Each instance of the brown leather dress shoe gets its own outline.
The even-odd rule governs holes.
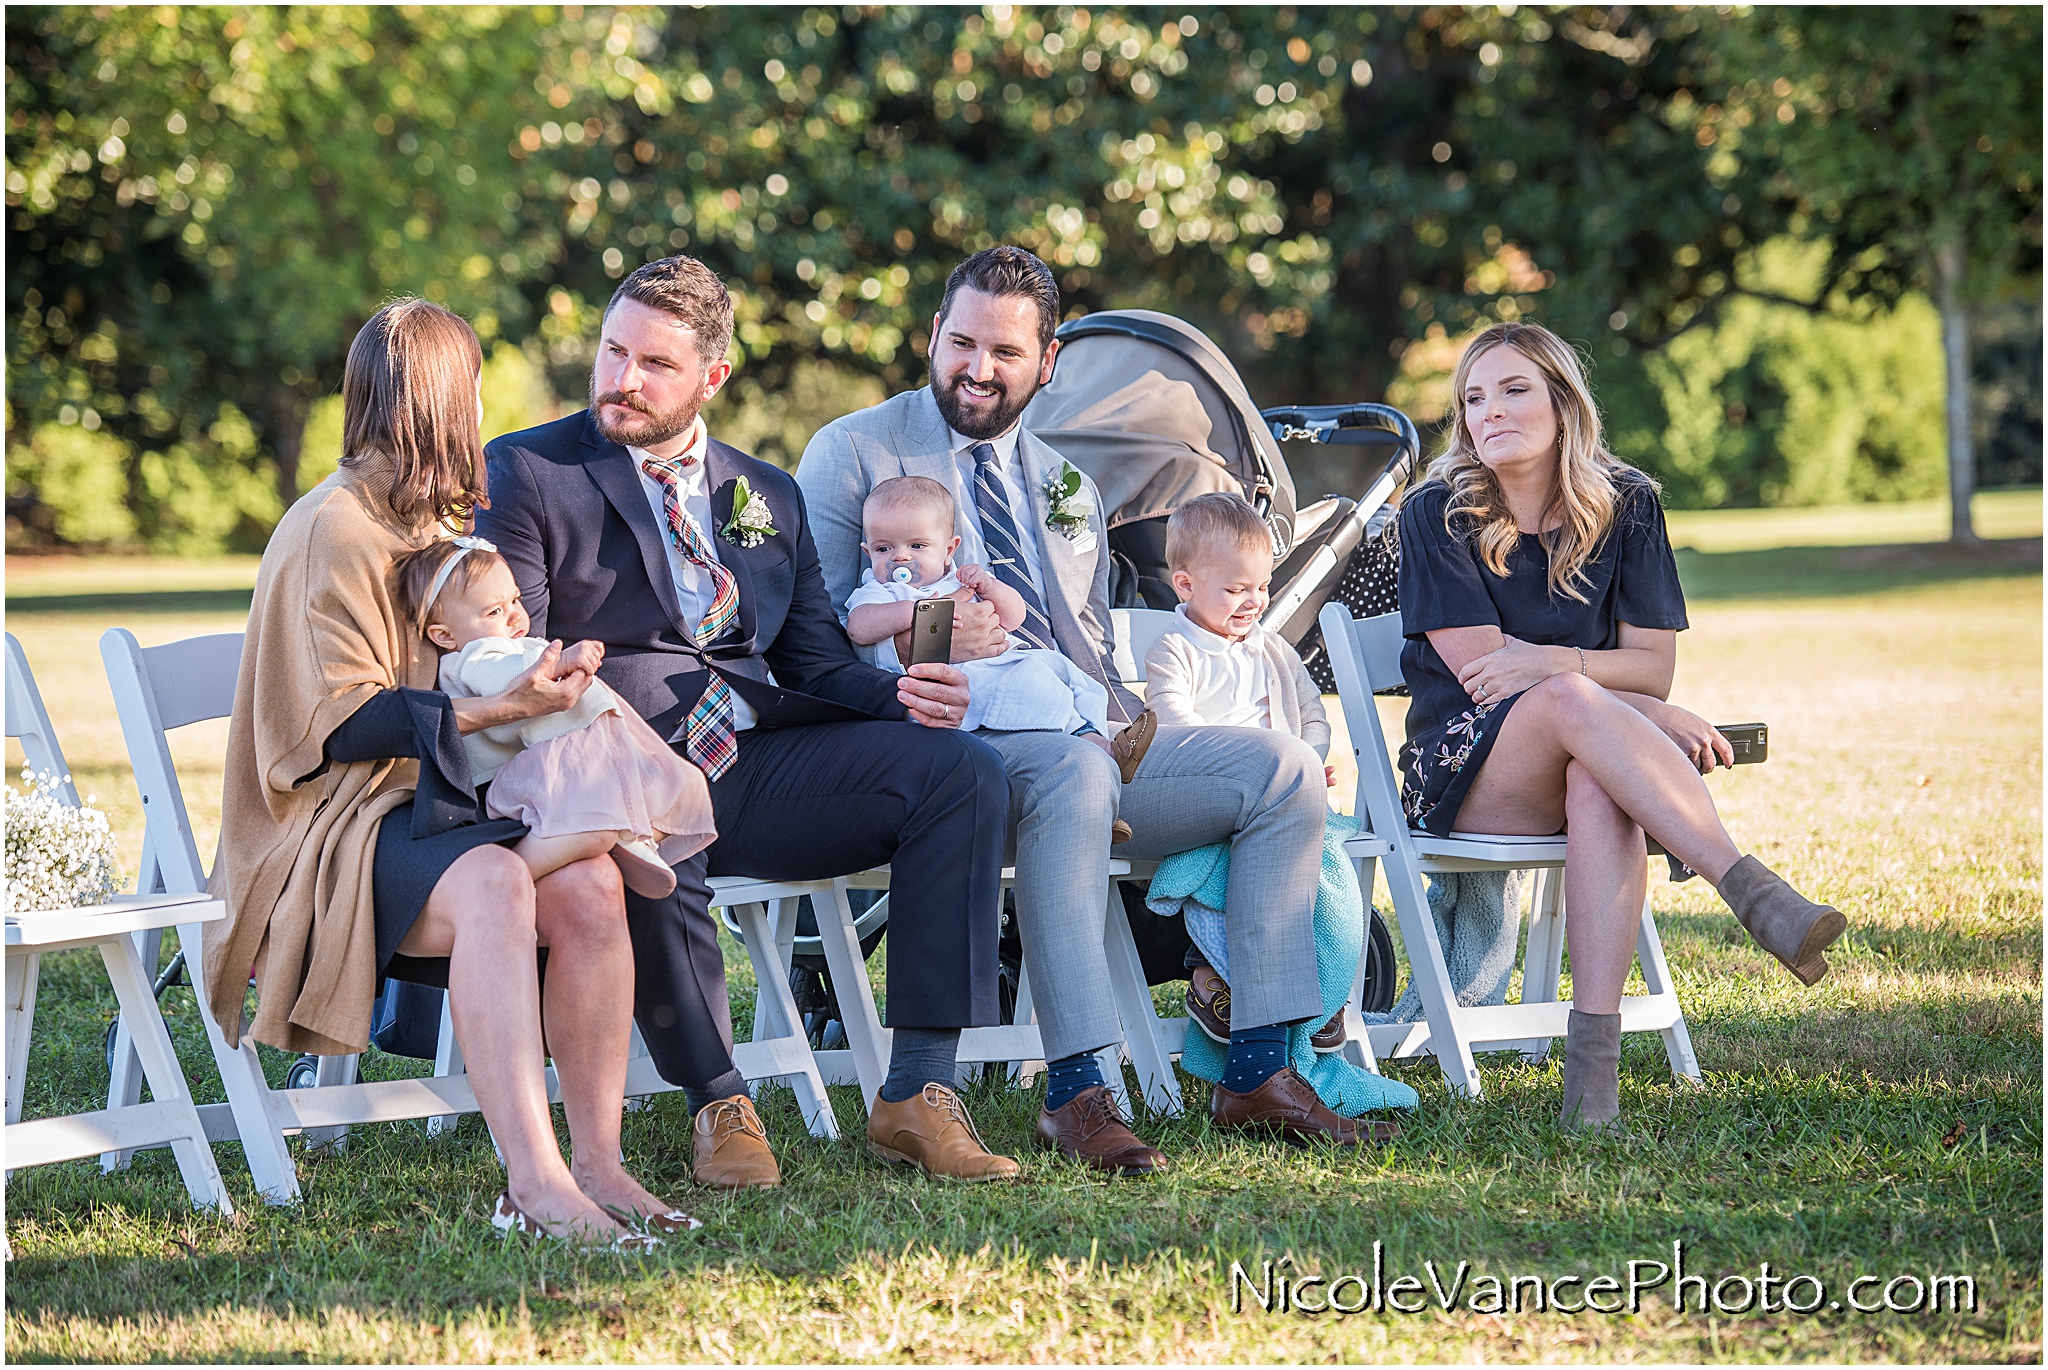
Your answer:
[[[1316,1094],[1311,1084],[1291,1067],[1284,1067],[1250,1093],[1238,1094],[1218,1085],[1212,1095],[1210,1114],[1218,1128],[1268,1132],[1293,1145],[1321,1142],[1351,1147],[1367,1141],[1393,1141],[1401,1135],[1400,1124],[1347,1119],[1329,1109]]]
[[[1341,1008],[1310,1036],[1310,1045],[1316,1053],[1330,1053],[1340,1050],[1347,1040],[1347,1032],[1344,1020],[1344,1012]]]
[[[766,1141],[765,1132],[751,1099],[744,1095],[712,1101],[699,1111],[692,1123],[693,1177],[698,1183],[725,1190],[777,1187],[781,1180],[780,1169]]]
[[[1123,1122],[1111,1092],[1105,1085],[1087,1088],[1056,1112],[1041,1108],[1036,1135],[1040,1144],[1088,1164],[1092,1168],[1114,1174],[1142,1175],[1155,1173],[1167,1168],[1164,1154],[1138,1139]]]
[[[921,1092],[904,1101],[892,1103],[877,1097],[871,1111],[866,1134],[879,1153],[893,1161],[918,1166],[929,1174],[971,1182],[1015,1179],[1022,1169],[1014,1159],[990,1153],[981,1140],[955,1091],[937,1082],[926,1084]]]
[[[1227,1046],[1230,1033],[1230,991],[1227,982],[1210,966],[1201,963],[1191,971],[1185,1002],[1189,1017],[1201,1031],[1215,1042]]]

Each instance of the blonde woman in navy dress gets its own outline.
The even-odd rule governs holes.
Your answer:
[[[1566,834],[1567,935],[1573,986],[1561,1121],[1601,1129],[1618,1120],[1619,1005],[1649,879],[1644,833],[1714,885],[1755,940],[1809,986],[1828,970],[1822,953],[1846,928],[1839,911],[1807,900],[1730,840],[1701,776],[1733,760],[1728,742],[1702,719],[1668,702],[1685,607],[1654,481],[1604,449],[1599,418],[1578,356],[1539,324],[1507,323],[1485,329],[1465,351],[1453,378],[1455,413],[1447,448],[1400,508],[1400,596],[1405,632],[1403,670],[1413,696],[1403,751],[1404,801],[1411,824],[1433,833]]]

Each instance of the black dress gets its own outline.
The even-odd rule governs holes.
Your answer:
[[[396,757],[418,757],[421,775],[412,800],[390,811],[380,823],[373,861],[373,907],[379,976],[446,987],[446,958],[414,958],[396,953],[440,879],[458,858],[477,846],[512,845],[527,835],[528,827],[513,820],[487,818],[471,777],[449,695],[401,687],[380,692],[335,729],[326,742],[326,757],[340,763]]]
[[[1619,624],[1680,631],[1688,626],[1677,569],[1654,486],[1638,472],[1616,474],[1616,518],[1606,538],[1583,567],[1585,603],[1549,593],[1549,554],[1541,537],[1523,535],[1508,558],[1505,579],[1485,569],[1468,526],[1447,532],[1443,515],[1452,495],[1443,482],[1424,483],[1409,494],[1400,509],[1400,605],[1406,637],[1401,666],[1413,698],[1401,754],[1404,808],[1411,825],[1446,836],[1503,723],[1521,694],[1475,703],[1424,635],[1435,629],[1489,625],[1528,643],[1611,651],[1619,646]]]

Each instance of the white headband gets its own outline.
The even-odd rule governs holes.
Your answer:
[[[480,537],[470,536],[458,536],[451,540],[458,551],[446,559],[436,574],[425,601],[425,611],[430,612],[455,567],[472,551],[493,552],[498,550],[494,544]]]

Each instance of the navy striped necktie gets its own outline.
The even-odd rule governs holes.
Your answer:
[[[1043,597],[1028,575],[1019,529],[1012,513],[1007,490],[995,462],[996,451],[990,442],[976,442],[969,451],[975,462],[974,494],[979,513],[984,544],[992,573],[1022,596],[1026,609],[1025,621],[1014,633],[1029,646],[1049,650],[1057,650]]]

